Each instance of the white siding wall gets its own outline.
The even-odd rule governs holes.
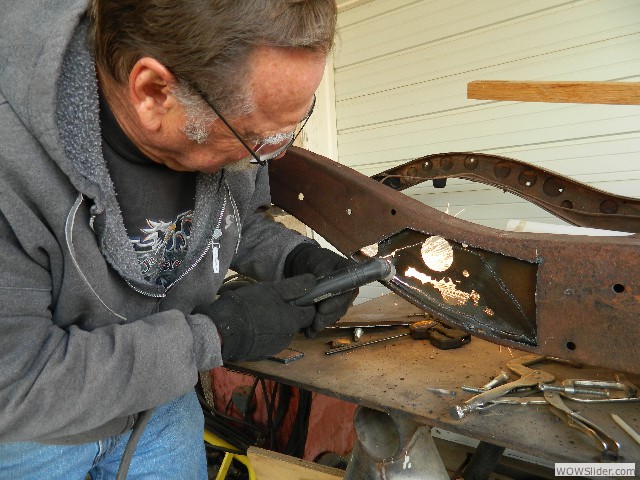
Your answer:
[[[640,0],[420,0],[374,0],[339,13],[339,38],[334,61],[335,101],[338,161],[369,175],[427,154],[452,151],[477,151],[503,155],[526,161],[621,195],[640,197],[640,106],[586,105],[480,101],[466,99],[466,83],[475,80],[531,80],[640,81]],[[450,180],[446,189],[435,189],[428,182],[404,192],[431,206],[485,226],[504,228],[510,218],[562,223],[543,211],[517,197],[483,185],[462,180]],[[382,287],[361,289],[360,301],[382,294]]]

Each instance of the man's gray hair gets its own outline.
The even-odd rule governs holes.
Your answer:
[[[206,93],[208,99],[218,107],[222,114],[236,116],[245,112],[251,93],[247,89],[247,78],[251,67],[249,58],[256,46],[303,48],[328,54],[333,46],[337,12],[334,0],[92,0],[90,11],[92,22],[92,41],[96,61],[102,70],[120,84],[126,83],[131,70],[136,61],[145,56],[154,58],[170,70],[180,83],[193,86]]]

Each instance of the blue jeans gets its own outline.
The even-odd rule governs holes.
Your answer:
[[[141,437],[130,465],[127,480],[152,479],[207,480],[206,458],[203,439],[204,424],[202,411],[195,392],[193,391],[164,405],[157,407]],[[46,445],[32,442],[0,443],[0,479],[39,480],[43,479],[60,480],[84,480],[88,473],[92,480],[114,479],[131,432],[122,435],[108,438],[97,442],[72,446]]]

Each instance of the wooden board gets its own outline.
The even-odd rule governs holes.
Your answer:
[[[256,447],[250,447],[247,453],[254,471],[258,480],[335,480],[342,479],[344,475],[344,471],[310,462],[294,457]]]
[[[474,81],[467,84],[467,98],[482,100],[499,100],[533,102],[568,103],[601,104],[634,105],[640,105],[640,82],[557,82],[535,81],[524,82],[512,81]]]

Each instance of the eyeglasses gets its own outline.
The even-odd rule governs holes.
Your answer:
[[[316,97],[314,93],[313,97],[311,107],[305,116],[291,132],[285,133],[280,133],[256,141],[253,150],[247,143],[221,114],[218,108],[208,99],[206,94],[196,85],[192,82],[188,83],[215,113],[235,137],[242,144],[252,157],[249,163],[258,164],[264,166],[268,161],[277,157],[284,153],[295,141],[298,136],[303,129],[313,112],[316,101]]]

